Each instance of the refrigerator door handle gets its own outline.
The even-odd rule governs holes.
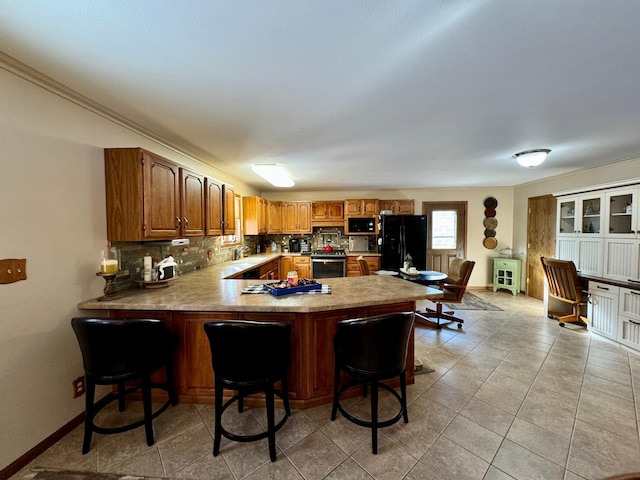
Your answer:
[[[405,225],[401,225],[400,228],[400,261],[401,265],[404,265],[404,259],[406,255],[405,251],[406,249],[405,229]]]

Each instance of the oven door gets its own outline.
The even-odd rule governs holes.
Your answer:
[[[346,276],[345,275],[346,258],[342,258],[312,257],[312,278],[315,279],[342,277]]]

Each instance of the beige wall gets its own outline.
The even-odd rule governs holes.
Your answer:
[[[0,471],[83,411],[84,397],[71,399],[71,381],[83,373],[80,353],[70,325],[71,317],[84,314],[75,306],[81,301],[101,295],[104,281],[96,276],[95,251],[106,245],[103,148],[140,146],[236,186],[240,194],[256,194],[248,186],[180,155],[43,89],[0,69],[0,170],[0,258],[27,258],[27,280],[0,286]]]

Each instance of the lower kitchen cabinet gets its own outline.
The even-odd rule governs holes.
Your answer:
[[[310,257],[306,256],[282,256],[280,259],[280,270],[282,279],[286,279],[288,271],[296,271],[299,278],[311,278],[311,268]]]
[[[346,276],[350,277],[355,276],[360,276],[360,269],[358,261],[358,256],[352,255],[347,256],[346,272]],[[380,256],[372,256],[362,255],[363,259],[368,263],[370,272],[374,273],[373,272],[380,269]]]
[[[618,331],[618,341],[622,344],[637,350],[640,349],[640,291],[623,288],[619,288]]]
[[[499,289],[506,289],[512,292],[513,295],[517,295],[520,291],[521,267],[521,260],[508,258],[494,258],[493,281],[493,291],[495,292]]]
[[[617,341],[618,327],[619,287],[613,285],[597,282],[589,281],[589,289],[588,320],[589,330],[612,340]]]

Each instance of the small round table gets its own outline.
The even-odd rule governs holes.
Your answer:
[[[447,274],[440,272],[436,271],[420,270],[414,275],[410,275],[400,271],[399,276],[404,279],[426,285],[435,285],[439,284],[447,278]]]

